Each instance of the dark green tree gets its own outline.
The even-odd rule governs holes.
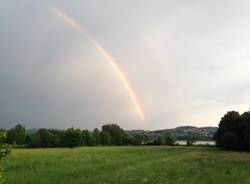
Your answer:
[[[102,131],[104,132],[108,132],[110,134],[111,138],[112,145],[113,144],[118,145],[122,145],[124,142],[125,133],[123,129],[118,126],[120,125],[114,124],[107,124],[102,126]]]
[[[220,121],[218,130],[214,136],[218,147],[220,147],[226,149],[235,150],[239,150],[250,151],[250,112],[246,112],[241,115],[237,112],[235,111],[231,111],[226,113]]]
[[[37,148],[41,147],[42,143],[43,144],[39,134],[36,132],[37,133],[32,133],[34,134],[30,135],[30,144],[27,146],[33,148]]]
[[[89,145],[90,133],[88,130],[82,130],[82,140],[81,145],[85,145],[85,146]]]
[[[234,132],[232,132],[228,131],[224,133],[222,138],[223,144],[223,148],[232,150],[237,149],[238,151],[238,146],[237,144],[239,143],[239,139],[238,138]]]
[[[26,135],[25,141],[25,145],[28,147],[31,147],[32,140],[31,135]]]
[[[50,133],[49,136],[49,143],[48,147],[58,147],[60,145],[60,141],[57,135]]]
[[[64,140],[63,142],[64,146],[71,148],[77,147],[81,145],[82,139],[82,133],[80,129],[69,128],[71,129],[67,129],[64,136]]]
[[[63,145],[64,138],[65,134],[65,130],[59,130],[54,129],[50,130],[50,132],[51,133],[56,137],[52,137],[50,138],[55,140],[51,142],[57,142],[56,145],[57,143],[57,147],[62,147]]]
[[[244,127],[241,131],[243,132],[243,136],[242,138],[243,140],[244,150],[250,151],[250,111],[246,112],[241,115],[241,120]]]
[[[101,136],[101,144],[104,145],[111,145],[112,144],[111,140],[111,136],[110,136],[109,132],[103,131],[102,130],[100,134]]]
[[[50,135],[50,132],[46,129],[39,129],[37,133],[38,135],[39,136],[40,136],[41,145],[38,146],[41,147],[45,147],[43,148],[49,147],[50,143],[49,140],[50,142],[50,137],[49,139]]]
[[[25,143],[30,147],[44,147],[42,148],[56,147],[60,146],[60,141],[57,135],[57,134],[53,133],[55,132],[48,129],[39,129],[39,130],[31,135],[32,136],[28,135],[26,137]]]
[[[97,145],[96,140],[93,134],[94,133],[89,133],[87,140],[87,145],[90,146],[96,146]]]
[[[19,124],[16,125],[16,126],[8,131],[6,140],[7,142],[7,143],[11,144],[15,143],[19,145],[24,144],[25,142],[26,135],[26,131],[25,127]]]
[[[97,145],[101,144],[101,140],[100,131],[96,128],[95,128],[92,135],[93,135],[94,141],[95,139],[95,144]]]
[[[237,127],[237,123],[238,125],[240,121],[240,114],[238,112],[234,111],[229,111],[231,112],[227,112],[222,118],[219,124],[219,126],[218,130],[215,135],[216,142],[218,146],[224,148],[228,148],[227,141],[224,140],[228,137],[230,136],[225,136],[225,134],[229,132],[233,133],[234,132],[236,127]]]

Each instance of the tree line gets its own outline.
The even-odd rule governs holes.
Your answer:
[[[250,112],[246,112],[242,114],[238,112],[234,111],[230,111],[225,114],[220,121],[218,130],[215,134],[215,138],[217,146],[221,148],[231,150],[246,151],[250,151]]]
[[[102,145],[106,146],[115,145],[175,145],[176,137],[173,133],[167,132],[160,135],[152,136],[149,137],[147,134],[137,134],[131,135],[127,133],[117,124],[107,124],[102,126],[101,130],[95,128],[93,131],[71,128],[64,130],[42,128],[30,134],[23,125],[19,124],[9,130],[0,129],[0,159],[9,152],[7,149],[3,149],[2,145],[7,144],[31,148],[42,148],[65,147],[70,147],[70,148],[82,146],[95,146]],[[218,129],[214,136],[217,146],[223,149],[245,151],[250,151],[250,112],[241,113],[234,111],[230,111],[225,114],[220,121]],[[193,142],[193,140],[188,139],[187,145]]]
[[[125,132],[119,125],[115,124],[107,124],[102,126],[101,130],[95,128],[93,131],[77,129],[73,128],[69,128],[65,130],[52,129],[48,129],[42,128],[33,133],[29,133],[23,125],[19,124],[9,130],[1,130],[1,132],[5,132],[6,136],[0,143],[0,144],[11,144],[17,146],[32,148],[44,148],[67,147],[72,148],[82,146],[95,146],[102,145],[106,146],[115,145],[175,145],[176,138],[174,134],[167,132],[162,135],[159,135],[154,137],[150,137],[146,134],[142,134],[130,135]]]

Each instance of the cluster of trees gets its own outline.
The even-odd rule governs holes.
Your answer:
[[[41,147],[45,148],[58,147],[70,147],[70,148],[82,146],[110,145],[175,145],[176,137],[172,134],[167,132],[162,136],[153,137],[149,137],[145,134],[141,134],[131,135],[127,134],[119,125],[113,124],[109,124],[103,125],[101,130],[95,129],[92,131],[70,128],[65,130],[49,129],[40,129],[33,133],[27,133],[25,127],[19,124],[13,128],[7,131],[6,132],[6,137],[2,142],[9,144],[21,145],[26,147],[35,148]]]
[[[250,112],[246,112],[240,115],[239,112],[233,111],[229,111],[231,112],[227,112],[221,120],[219,124],[219,126],[218,130],[215,134],[215,139],[218,147],[220,147],[224,149],[233,150],[250,151]]]

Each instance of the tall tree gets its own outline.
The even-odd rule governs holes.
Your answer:
[[[215,139],[218,147],[225,148],[223,149],[237,150],[241,150],[250,151],[250,112],[246,112],[241,115],[237,112],[235,111],[231,111],[226,113],[220,121],[218,130],[215,135]]]
[[[40,138],[41,142],[41,146],[40,144],[41,147],[46,147],[44,148],[49,147],[50,142],[48,141],[50,141],[49,136],[50,138],[50,132],[46,129],[39,129],[37,133]]]
[[[8,131],[6,140],[7,142],[7,143],[11,144],[15,143],[19,145],[22,144],[26,143],[25,142],[26,135],[26,131],[25,127],[19,124],[16,125],[16,126]]]
[[[92,135],[93,135],[94,141],[95,139],[95,144],[98,145],[101,143],[101,139],[100,132],[97,128],[95,128]]]
[[[218,131],[217,131],[215,136],[216,142],[218,146],[224,148],[228,148],[228,146],[227,141],[224,140],[230,137],[233,137],[235,133],[235,128],[237,128],[237,124],[239,124],[240,120],[240,115],[238,112],[234,111],[229,111],[231,112],[227,112],[222,118],[219,124],[219,126]],[[228,135],[225,134],[227,133]],[[237,146],[236,144],[235,146]],[[231,145],[230,146],[231,148]]]
[[[101,135],[101,144],[106,145],[111,145],[112,144],[111,137],[109,133],[110,132],[102,131],[100,135]]]
[[[119,127],[119,125],[115,124],[107,124],[102,126],[102,131],[107,132],[110,134],[111,138],[112,144],[118,145],[122,145],[124,142],[124,136],[125,138],[124,134],[125,134],[124,130]]]
[[[241,130],[243,133],[243,141],[245,149],[246,150],[250,151],[250,111],[246,112],[241,115],[241,118],[243,122],[242,122],[244,125],[243,129]]]
[[[84,146],[89,145],[90,133],[88,130],[82,130],[82,140],[81,145],[86,145]]]

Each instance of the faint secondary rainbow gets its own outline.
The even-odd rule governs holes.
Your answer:
[[[121,81],[126,89],[130,97],[134,103],[139,116],[142,120],[145,120],[145,114],[142,106],[139,101],[137,96],[133,89],[133,88],[126,76],[115,60],[101,44],[92,37],[90,33],[89,33],[83,28],[79,22],[68,15],[63,11],[62,10],[55,7],[50,7],[50,8],[54,13],[60,17],[66,22],[74,28],[83,34],[88,40],[92,42],[92,43],[95,47],[109,63],[112,67],[112,68],[119,77]]]

